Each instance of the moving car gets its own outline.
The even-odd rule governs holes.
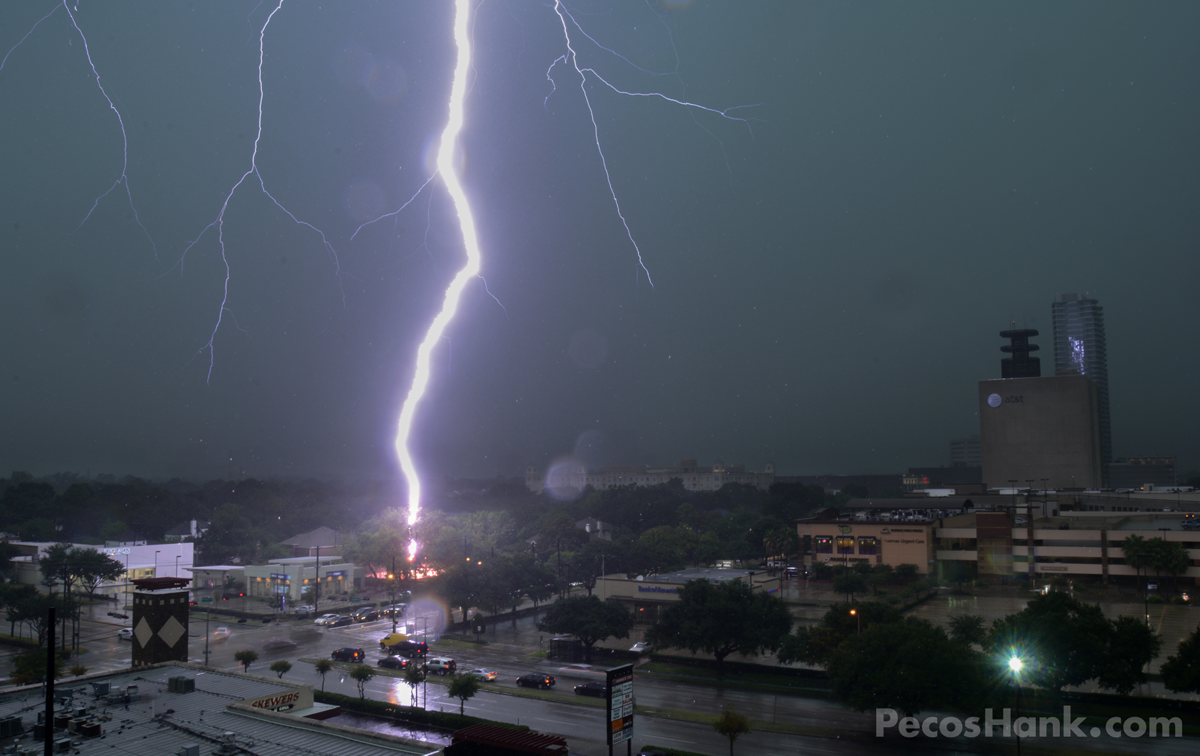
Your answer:
[[[607,687],[604,683],[593,681],[574,686],[573,690],[576,695],[581,695],[597,697],[605,697],[608,691]]]
[[[404,670],[414,663],[410,659],[394,656],[389,656],[378,660],[377,665],[382,668],[398,670]]]
[[[226,640],[230,635],[230,630],[226,627],[218,627],[212,634],[211,640],[215,642]]]
[[[354,623],[350,616],[340,615],[326,623],[326,626],[331,627],[338,627],[347,626]]]
[[[285,639],[278,639],[267,642],[263,646],[264,651],[288,650],[293,649],[297,647],[297,643],[293,641]]]
[[[639,642],[634,644],[630,649],[630,651],[640,653],[647,653],[651,651],[653,647],[649,644],[643,642]]]
[[[406,608],[406,604],[395,604],[387,607],[381,608],[380,615],[386,618],[399,617],[403,617]]]
[[[335,619],[339,616],[335,613],[328,613],[321,616],[314,620],[314,624],[319,625],[327,625],[331,621]]]
[[[350,617],[356,622],[367,622],[379,619],[379,613],[373,608],[361,608],[354,612]]]
[[[331,653],[331,660],[338,661],[360,663],[365,659],[365,653],[361,648],[343,647]]]
[[[471,670],[471,674],[477,679],[483,681],[495,681],[497,678],[497,673],[496,671],[484,668],[478,668]]]
[[[606,679],[606,672],[602,669],[583,664],[571,664],[559,668],[555,671],[561,676],[597,680],[602,680]]]
[[[397,654],[409,658],[413,658],[426,655],[428,652],[428,645],[422,641],[415,641],[406,639],[387,646],[389,653]]]
[[[441,675],[447,675],[452,674],[457,670],[457,664],[452,658],[432,657],[427,660],[426,664],[426,668],[429,673]]]
[[[117,640],[132,640],[133,636],[133,632],[132,628],[126,627],[118,630],[117,635]]]
[[[517,687],[532,687],[544,689],[551,689],[556,683],[555,677],[548,675],[535,673],[531,673],[519,677],[516,681]]]

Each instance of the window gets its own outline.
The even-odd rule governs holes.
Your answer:
[[[878,553],[878,538],[871,536],[860,536],[858,539],[858,553],[861,555],[874,555]]]
[[[820,554],[827,554],[832,553],[833,540],[832,537],[826,536],[814,536],[815,549],[815,553]]]
[[[854,538],[851,536],[839,536],[837,539],[837,554],[854,554]]]

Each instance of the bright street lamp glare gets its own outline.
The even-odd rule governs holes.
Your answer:
[[[1009,668],[1015,673],[1019,673],[1023,667],[1023,661],[1018,657],[1014,656],[1009,659],[1008,664]]]

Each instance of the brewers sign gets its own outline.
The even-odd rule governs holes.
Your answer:
[[[633,686],[633,664],[606,670],[608,725],[608,735],[607,742],[609,746],[633,740],[633,711],[634,707]]]

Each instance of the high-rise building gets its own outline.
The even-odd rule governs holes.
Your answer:
[[[1091,379],[1098,388],[1102,463],[1106,464],[1112,461],[1112,450],[1106,346],[1103,309],[1096,300],[1076,294],[1057,294],[1052,305],[1053,340],[1056,373],[1074,371]]]

